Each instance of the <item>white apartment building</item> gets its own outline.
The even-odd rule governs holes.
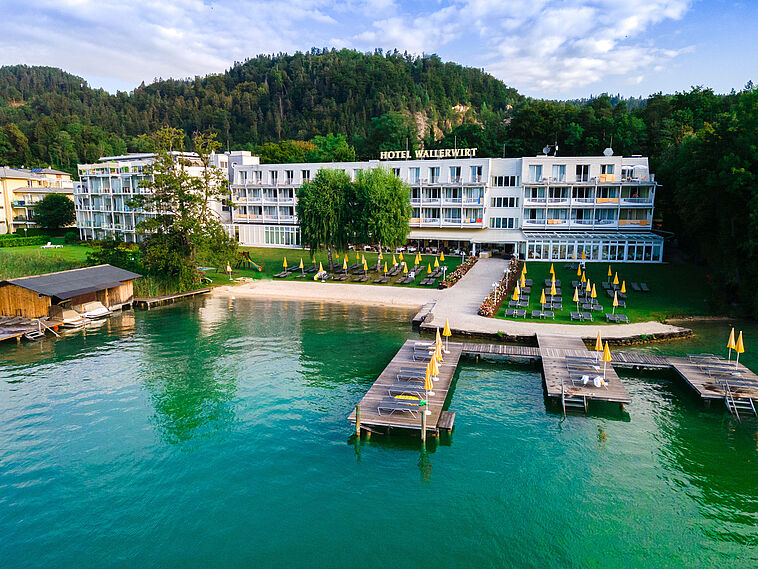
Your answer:
[[[411,187],[412,214],[409,242],[422,246],[439,246],[447,250],[462,249],[495,251],[530,259],[557,260],[586,259],[590,261],[658,262],[662,260],[663,238],[651,232],[656,183],[649,171],[647,158],[614,156],[608,152],[601,157],[580,157],[542,156],[519,158],[456,158],[392,160],[331,163],[266,164],[235,164],[231,173],[233,207],[231,221],[232,229],[242,245],[299,247],[301,243],[295,208],[298,188],[323,168],[344,170],[353,179],[361,170],[379,167],[389,168]]]
[[[101,158],[96,164],[78,164],[79,182],[74,183],[74,195],[77,223],[81,238],[87,240],[120,236],[125,242],[137,242],[140,238],[136,229],[138,223],[157,214],[149,209],[129,207],[129,203],[135,195],[150,193],[150,179],[146,168],[153,162],[155,155],[150,153],[105,157]],[[258,163],[257,157],[252,157],[248,151],[213,155],[212,164],[231,176],[233,167]],[[196,153],[175,153],[189,162],[188,171],[190,175],[199,176],[203,170]],[[212,209],[223,224],[230,226],[230,211],[219,203],[214,203]]]

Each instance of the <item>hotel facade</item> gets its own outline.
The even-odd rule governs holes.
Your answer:
[[[48,168],[25,169],[21,168],[0,167],[0,234],[19,232],[37,226],[35,218],[35,205],[47,195],[55,193],[62,194],[73,200],[74,183],[68,173]]]
[[[233,231],[242,245],[299,247],[301,243],[295,208],[298,188],[324,168],[343,170],[353,179],[363,170],[381,167],[388,168],[411,187],[412,214],[408,241],[415,245],[441,247],[450,250],[493,251],[529,259],[562,260],[585,258],[590,261],[658,262],[662,260],[663,238],[652,232],[656,182],[649,170],[647,158],[606,155],[598,157],[542,156],[504,159],[470,157],[473,149],[448,150],[463,156],[426,159],[377,160],[361,162],[236,165],[231,173],[233,207],[231,221]],[[407,156],[404,152],[384,154],[388,157]]]
[[[590,261],[661,262],[664,239],[651,231],[657,182],[649,171],[647,158],[612,156],[580,157],[542,156],[518,158],[476,158],[476,149],[445,149],[420,160],[402,152],[384,154],[385,159],[360,162],[260,164],[258,158],[243,150],[216,156],[217,166],[228,171],[233,204],[229,212],[217,206],[218,217],[243,246],[301,247],[301,237],[296,215],[297,190],[322,169],[340,169],[354,179],[361,171],[379,167],[387,168],[410,186],[412,213],[408,242],[419,247],[441,247],[445,250],[515,254],[521,258],[559,261],[584,258]],[[143,171],[153,155],[131,155],[101,159],[100,163],[79,166],[80,180],[75,187],[77,222],[83,240],[120,234],[125,241],[139,241],[135,224],[153,212],[133,211],[126,205],[132,193],[145,192]]]

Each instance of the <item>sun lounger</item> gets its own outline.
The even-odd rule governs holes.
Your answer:
[[[593,317],[591,313],[589,312],[582,312],[581,315],[583,320],[588,321],[586,320],[593,321]]]
[[[526,286],[531,287],[533,284],[533,280],[528,278],[524,281]]]
[[[555,319],[555,315],[553,311],[551,310],[545,310],[543,314],[543,317],[546,318],[552,318],[553,320]]]
[[[618,323],[629,323],[629,321],[628,316],[623,314],[618,314],[616,319]]]
[[[631,282],[630,285],[632,290],[636,292],[641,292],[641,289],[638,283],[636,282]]]
[[[427,393],[423,385],[409,382],[407,383],[396,383],[388,388],[388,394],[391,396],[406,395],[410,395],[424,400],[427,396]]]
[[[287,277],[289,273],[285,271],[283,271],[274,275],[274,278],[285,278]]]
[[[570,317],[572,321],[575,320],[581,321],[582,319],[581,314],[578,312],[573,312],[573,310],[570,314]]]
[[[598,304],[592,304],[591,309],[593,311],[603,312],[603,306]]]
[[[515,316],[517,317],[526,318],[526,310],[515,310]]]
[[[642,281],[639,285],[642,292],[650,292],[650,290],[647,284],[643,282]]]
[[[505,314],[506,317],[515,317],[515,310],[513,309],[506,309]]]
[[[416,417],[419,408],[417,399],[417,403],[412,403],[413,400],[398,399],[394,397],[387,397],[378,404],[377,409],[379,415],[391,415],[395,413],[409,413],[414,417]]]
[[[534,318],[542,318],[543,316],[543,314],[541,310],[532,310],[531,313],[531,317]]]

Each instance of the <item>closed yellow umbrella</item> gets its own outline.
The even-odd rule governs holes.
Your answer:
[[[364,265],[366,265],[366,262],[365,255],[361,255],[361,263]]]
[[[435,342],[437,346],[441,348],[442,346],[442,340],[439,329],[438,327],[436,330],[436,335]]]
[[[393,266],[396,266],[398,263],[396,258],[394,254],[392,260]]]
[[[388,271],[388,266],[386,262],[385,261],[384,268],[384,273],[386,274]]]
[[[582,275],[582,271],[581,266],[578,266],[577,269],[577,276],[581,276]]]
[[[573,297],[573,301],[577,303],[577,312],[579,312],[579,297],[578,288],[575,287],[575,291]]]
[[[445,260],[444,256],[444,252],[441,252],[440,255],[439,260],[442,262],[446,261]]]
[[[303,260],[301,257],[300,260],[299,267],[301,270],[302,275],[304,275],[304,265]]]
[[[283,267],[285,270],[288,266],[286,256],[283,259]]]
[[[613,273],[612,272],[611,265],[609,265],[608,268],[607,277],[608,275],[609,280]]]
[[[343,267],[342,265],[343,271],[345,271],[346,272],[348,268],[347,261],[347,259],[346,258],[343,262]]]
[[[404,260],[403,255],[403,254],[404,253],[400,252],[398,257],[400,261],[403,261]]]
[[[403,273],[406,274],[408,273],[407,263],[403,262]]]
[[[555,275],[554,266],[552,262],[549,271],[553,276],[554,277]]]
[[[545,292],[543,288],[541,291],[541,293],[540,302],[542,306],[543,311],[544,309],[544,305],[546,302]]]
[[[586,282],[586,292],[590,292],[591,290],[592,289],[590,280],[588,279]]]
[[[422,258],[420,253],[418,253],[417,256],[416,264],[421,264],[422,262]]]
[[[735,366],[738,366],[740,354],[744,353],[743,334],[741,330],[734,348],[737,354]]]
[[[735,336],[735,332],[733,326],[731,329],[727,344],[728,352],[728,361],[730,361],[731,355],[731,351],[736,348]]]
[[[554,285],[555,283],[555,275],[553,272],[551,275],[551,281]]]
[[[344,255],[344,261],[346,264],[349,260],[348,255],[346,252]]]
[[[448,319],[446,319],[444,328],[442,334],[445,338],[445,352],[449,354],[448,346],[448,342],[449,338],[452,334],[449,326]]]
[[[591,293],[590,295],[592,299],[597,298],[597,295],[595,286],[593,283]]]
[[[426,368],[425,377],[424,388],[428,395],[434,395],[433,389],[433,385],[431,369],[431,360]],[[427,409],[426,413],[431,415],[431,411]]]
[[[618,285],[619,283],[618,275],[617,272],[614,274],[613,283],[614,285]]]
[[[432,378],[432,379],[436,379],[438,377],[439,373],[439,367],[436,358],[432,358],[429,365],[430,365],[430,371]]]
[[[618,292],[616,291],[614,291],[614,296],[612,304],[613,308],[612,313],[615,314],[615,309],[618,305]]]
[[[360,261],[360,255],[358,251],[356,249],[356,259],[355,257],[356,263]]]
[[[554,279],[553,282],[551,284],[551,289],[550,291],[551,297],[554,297],[557,293],[556,285]]]
[[[366,262],[365,258],[363,258],[363,267],[364,273],[367,273],[368,267],[367,263]]]
[[[230,280],[232,280],[232,270],[231,266],[229,262],[227,262],[226,269],[226,271],[229,275]]]
[[[514,289],[513,293],[512,298],[514,301],[518,301],[519,299],[519,289],[517,285]]]
[[[580,282],[585,283],[587,280],[586,275],[587,274],[583,272],[581,276],[581,278]]]
[[[620,292],[624,294],[626,293],[625,280],[623,280],[622,283],[621,287]]]
[[[526,286],[526,281],[525,276],[522,272],[520,279],[520,282],[522,287]]]
[[[318,272],[320,273],[324,272],[322,263],[320,261],[319,263],[319,267]]]
[[[525,275],[527,274],[527,267],[525,262],[522,267],[522,274]]]
[[[586,259],[586,255],[584,249],[581,254],[581,259],[584,260]]]
[[[606,373],[606,367],[607,363],[611,361],[611,354],[609,348],[608,342],[606,340],[605,345],[603,352],[602,359],[604,363],[603,370],[603,382],[605,385]]]
[[[603,350],[603,344],[600,331],[598,331],[595,346],[595,358],[596,362],[600,354]]]
[[[435,257],[434,266],[436,268],[438,268],[440,266],[438,258]]]

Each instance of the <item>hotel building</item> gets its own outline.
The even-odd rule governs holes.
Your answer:
[[[37,226],[35,219],[34,206],[47,195],[54,193],[63,194],[72,199],[74,183],[68,173],[48,168],[21,169],[6,167],[0,167],[0,234],[11,233],[20,230]]]
[[[139,222],[156,215],[156,211],[149,208],[132,208],[129,204],[135,195],[151,193],[151,179],[148,168],[153,162],[155,154],[147,153],[105,157],[93,164],[79,164],[78,169],[80,181],[74,184],[74,198],[78,228],[81,239],[86,240],[119,237],[126,242],[136,242],[140,239],[136,227]],[[213,166],[223,171],[226,177],[235,165],[250,165],[259,161],[248,152],[234,152],[227,154],[214,154],[211,161]],[[188,163],[187,170],[190,176],[201,176],[202,166],[195,153],[175,153]],[[230,223],[230,208],[214,202],[211,209],[219,220],[227,227]]]
[[[608,151],[601,157],[542,156],[519,158],[455,158],[388,160],[360,162],[278,164],[236,164],[231,171],[233,208],[231,222],[234,233],[242,245],[299,247],[300,239],[295,207],[298,188],[324,168],[341,169],[353,179],[362,170],[380,167],[388,168],[411,187],[412,214],[409,242],[423,246],[441,246],[448,250],[495,251],[530,259],[563,260],[585,257],[592,261],[661,262],[663,239],[651,231],[656,187],[654,177],[649,171],[647,158],[614,156]]]

